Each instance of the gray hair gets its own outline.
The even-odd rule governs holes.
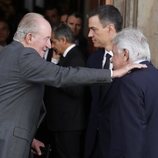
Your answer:
[[[43,18],[44,20],[44,18],[41,14],[35,13],[27,13],[22,19],[19,24],[16,32],[14,35],[13,39],[18,41],[22,41],[28,32],[29,33],[37,33],[38,31],[39,25],[38,20],[39,22],[39,19]]]
[[[73,33],[71,29],[68,25],[64,24],[62,24],[58,25],[58,26],[53,28],[54,37],[57,39],[60,39],[61,37],[65,37],[68,43],[74,43],[75,41]]]
[[[150,61],[150,50],[149,45],[146,38],[140,30],[132,28],[125,28],[127,29],[123,29],[120,33],[119,32],[113,40],[113,44],[116,45],[119,51],[124,51],[122,50],[127,49],[129,52],[129,57],[130,61],[134,62],[140,60],[145,60]]]

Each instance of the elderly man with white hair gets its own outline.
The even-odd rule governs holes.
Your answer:
[[[140,70],[136,69],[131,71],[132,72],[123,77],[114,81],[112,86],[106,98],[106,108],[109,104],[110,110],[110,132],[111,134],[109,150],[109,158],[157,158],[158,156],[158,97],[158,71],[153,65],[150,60],[150,52],[149,45],[146,38],[140,30],[128,28],[122,31],[114,38],[113,43],[113,51],[114,55],[112,61],[115,70],[116,69],[120,68],[130,63],[142,63],[146,64],[149,68]],[[101,115],[104,117],[104,114]]]

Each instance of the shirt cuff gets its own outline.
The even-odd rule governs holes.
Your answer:
[[[51,58],[51,62],[55,64],[58,64],[59,60],[54,58]]]
[[[111,70],[111,79],[113,75],[113,70]]]

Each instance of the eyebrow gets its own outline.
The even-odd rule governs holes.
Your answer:
[[[88,27],[90,28],[88,29],[97,30],[99,29],[93,26],[92,27]]]

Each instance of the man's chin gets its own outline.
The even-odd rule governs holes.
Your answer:
[[[99,45],[95,43],[93,43],[94,47],[99,48]]]

